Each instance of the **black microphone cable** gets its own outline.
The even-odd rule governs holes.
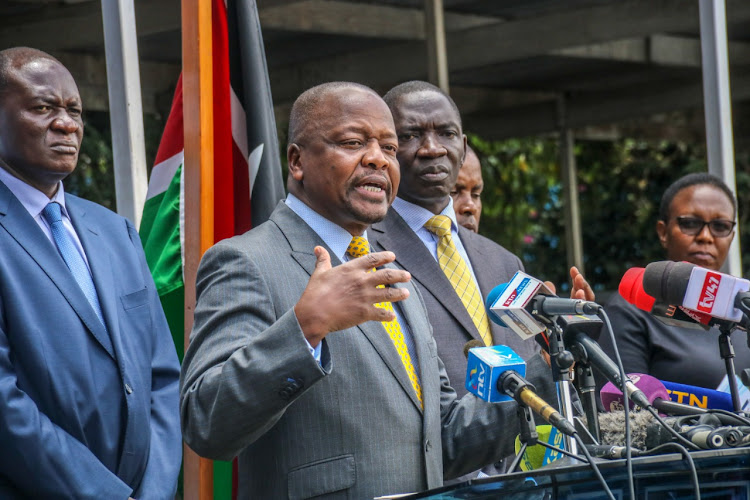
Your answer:
[[[602,319],[606,327],[607,334],[609,335],[613,347],[615,360],[624,386],[620,388],[623,392],[624,400],[626,404],[624,413],[625,419],[625,438],[626,458],[625,456],[630,499],[636,499],[635,495],[634,478],[632,460],[632,442],[628,398],[626,394],[625,382],[627,378],[618,349],[611,323],[604,309],[600,307],[597,312],[597,316]]]
[[[579,434],[577,432],[573,435],[579,445],[580,450],[582,451],[588,462],[592,470],[601,484],[604,490],[607,495],[611,500],[616,500],[611,490],[607,484],[599,469],[594,460],[587,449],[585,444]],[[631,498],[635,499],[635,496],[631,496]],[[628,446],[628,455],[630,449]]]
[[[654,455],[661,454],[661,451],[670,448],[676,449],[685,459],[688,463],[691,474],[691,479],[693,486],[695,498],[696,500],[700,500],[701,498],[697,469],[693,460],[688,450],[683,446],[678,443],[672,442],[667,443],[655,447],[643,453],[643,455]]]
[[[726,410],[722,409],[707,409],[707,413],[712,414],[722,415],[728,417],[733,418],[738,421],[743,425],[750,426],[750,419]]]
[[[684,446],[693,450],[701,450],[701,448],[694,443],[690,441],[684,437],[679,433],[671,426],[664,421],[653,406],[649,406],[645,408],[653,416],[655,420],[671,434],[678,441]]]

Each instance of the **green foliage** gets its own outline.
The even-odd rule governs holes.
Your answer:
[[[556,143],[552,140],[535,138],[488,142],[472,135],[470,143],[481,159],[485,187],[482,195],[483,209],[480,227],[481,233],[499,243],[520,257],[530,273],[557,283],[564,283],[567,275],[560,177]]]
[[[78,164],[74,172],[64,180],[65,191],[101,204],[112,210],[116,210],[116,200],[111,141],[111,137],[107,115],[95,114],[91,116],[87,114],[84,130],[84,136],[79,154]]]
[[[578,141],[575,148],[584,249],[584,274],[597,290],[614,290],[626,269],[664,259],[664,254],[656,236],[655,227],[661,195],[669,184],[686,173],[707,170],[704,147],[681,143],[624,139],[616,141]],[[565,292],[568,283],[562,190],[557,140],[538,138],[489,142],[471,135],[470,142],[481,158],[485,184],[480,232],[519,255],[529,273],[554,282]],[[750,216],[743,209],[750,201],[750,154],[738,155],[737,177],[740,232],[744,240],[742,248],[749,250]],[[746,271],[750,266],[750,252],[746,251],[743,260]]]

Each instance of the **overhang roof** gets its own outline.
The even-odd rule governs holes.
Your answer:
[[[558,128],[558,96],[566,95],[567,122],[574,127],[600,124],[703,105],[698,0],[444,0],[451,93],[463,114],[466,126],[486,137],[505,137],[549,132]],[[402,81],[428,78],[423,0],[258,0],[259,13],[264,35],[272,90],[277,109],[282,114],[301,91],[325,80],[354,80],[383,91]],[[23,44],[55,53],[71,70],[78,81],[88,109],[107,109],[101,0],[5,0],[0,3],[0,49]],[[180,0],[135,0],[144,107],[147,111],[164,110],[181,66]],[[750,1],[727,0],[727,19],[732,100],[750,101]]]

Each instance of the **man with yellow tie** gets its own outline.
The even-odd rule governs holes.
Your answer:
[[[496,243],[457,224],[451,193],[466,153],[466,137],[463,133],[460,114],[453,100],[435,85],[421,81],[410,81],[394,87],[383,97],[393,115],[399,142],[398,160],[400,165],[401,181],[397,195],[385,219],[373,225],[369,233],[373,249],[395,252],[397,265],[410,273],[425,302],[440,356],[452,385],[460,397],[467,393],[464,385],[467,361],[462,348],[471,339],[481,340],[487,345],[500,344],[509,346],[529,362],[527,370],[530,378],[549,379],[551,374],[538,355],[539,349],[534,340],[524,341],[509,329],[489,322],[484,303],[488,293],[497,285],[509,282],[517,270],[524,270],[521,261],[514,255]],[[575,298],[594,300],[593,291],[574,267],[571,271]]]
[[[291,111],[287,149],[289,197],[275,209],[269,221],[243,235],[224,240],[206,252],[198,271],[195,322],[181,377],[181,409],[184,439],[200,455],[218,460],[239,456],[239,498],[372,498],[380,495],[420,491],[442,485],[444,477],[456,477],[510,453],[519,430],[514,403],[488,404],[471,394],[458,400],[439,359],[424,303],[406,271],[395,268],[393,252],[369,253],[368,225],[384,218],[399,185],[398,142],[389,108],[375,92],[359,84],[336,82],[313,87],[298,98]],[[552,381],[537,390],[545,398],[551,398]]]

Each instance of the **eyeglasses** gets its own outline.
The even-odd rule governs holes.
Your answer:
[[[735,221],[720,219],[714,219],[710,221],[705,221],[699,218],[688,216],[678,216],[676,219],[678,227],[683,234],[693,236],[700,234],[707,224],[711,233],[715,237],[726,237],[730,235],[736,225]]]

